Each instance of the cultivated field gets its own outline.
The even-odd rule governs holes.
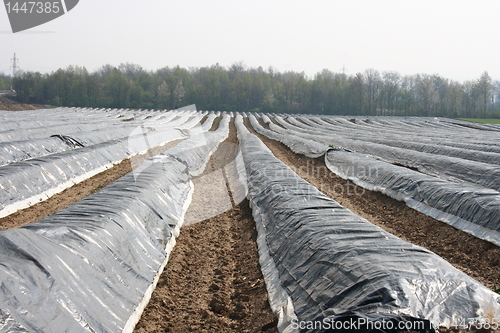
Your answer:
[[[0,112],[0,228],[0,262],[3,268],[0,274],[0,331],[85,332],[314,332],[343,331],[425,331],[432,325],[443,331],[469,331],[478,328],[496,329],[500,318],[499,296],[493,291],[500,283],[500,143],[500,126],[441,118],[365,117],[259,114],[228,112],[64,108]],[[354,321],[362,326],[345,328]]]

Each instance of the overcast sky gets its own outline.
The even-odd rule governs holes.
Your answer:
[[[372,68],[382,71],[396,71],[402,74],[436,74],[458,81],[475,80],[486,70],[494,80],[500,80],[500,0],[416,0],[327,0],[321,1],[265,0],[157,0],[143,1],[121,0],[80,0],[77,6],[65,15],[45,24],[20,33],[12,34],[5,7],[0,8],[0,72],[9,73],[13,54],[17,55],[21,69],[48,73],[72,65],[84,66],[91,72],[105,64],[118,65],[125,62],[135,63],[152,70],[168,66],[195,67],[208,66],[218,63],[224,67],[240,61],[250,67],[273,67],[280,71],[303,71],[310,77],[325,68],[339,73],[345,65],[346,74],[353,74]]]

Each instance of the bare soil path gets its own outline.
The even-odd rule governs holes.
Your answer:
[[[134,331],[140,333],[165,332],[209,332],[213,333],[226,332],[276,332],[277,320],[270,308],[267,298],[267,293],[258,261],[256,242],[256,231],[251,211],[246,200],[232,210],[210,219],[182,228],[175,247],[149,303]]]
[[[149,303],[134,331],[140,333],[167,332],[277,332],[277,319],[268,302],[267,292],[260,267],[256,239],[257,233],[248,201],[246,199],[237,206],[223,213],[209,219],[182,227],[181,231],[169,260]],[[235,124],[231,121],[229,137],[219,145],[204,173],[200,177],[207,176],[220,170],[237,156],[237,141]],[[208,208],[213,201],[221,200],[217,197],[207,198],[214,195],[212,190],[197,192],[195,188],[191,210],[199,210],[199,206],[196,202],[205,202]],[[234,201],[228,190],[233,206]],[[193,212],[188,210],[186,216]]]
[[[52,108],[52,106],[48,105],[27,104],[23,103],[19,103],[9,98],[2,96],[0,96],[0,110],[11,111],[35,110],[37,109]]]

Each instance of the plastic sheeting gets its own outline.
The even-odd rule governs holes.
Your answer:
[[[0,314],[0,332],[122,332],[142,300],[167,256],[167,244],[181,224],[187,201],[192,190],[186,166],[171,157],[166,157],[143,172],[136,180],[129,174],[97,193],[53,215],[27,226],[0,232]]]
[[[76,149],[30,159],[19,163],[13,163],[0,167],[0,217],[6,216],[16,211],[27,207],[46,199],[59,192],[110,167],[115,164],[138,154],[143,154],[153,147],[160,146],[177,139],[185,139],[191,134],[188,130],[201,121],[201,115],[193,111],[187,112],[174,112],[168,115],[167,120],[178,117],[171,122],[159,121],[151,122],[147,121],[140,126],[136,126],[133,130],[129,128],[122,129],[121,135],[128,134],[128,136],[115,140]],[[44,151],[43,146],[38,145],[30,152],[34,154],[36,149]],[[57,138],[50,138],[59,142],[59,147],[62,141]],[[78,139],[79,143],[81,138],[77,134]]]
[[[322,118],[333,124],[358,131],[364,129],[371,129],[375,135],[384,134],[400,134],[403,138],[412,137],[422,140],[426,140],[430,135],[434,139],[445,142],[448,141],[453,142],[456,138],[469,143],[488,144],[495,143],[491,136],[499,136],[499,131],[491,131],[481,130],[472,126],[461,126],[454,124],[452,119],[442,118],[418,117],[399,117],[379,116],[346,118],[326,116]]]
[[[454,155],[461,150],[447,149],[449,147],[459,148],[463,150],[472,150],[473,153],[478,151],[500,153],[500,148],[494,138],[500,138],[497,134],[490,132],[484,134],[477,130],[472,130],[457,126],[450,128],[444,120],[431,122],[428,118],[412,118],[408,123],[404,123],[396,117],[371,117],[363,120],[354,118],[349,120],[341,118],[319,117],[310,116],[306,117],[297,117],[287,116],[286,121],[277,117],[274,119],[285,128],[309,134],[337,135],[346,138],[370,142],[375,142],[386,144],[393,142],[400,142],[416,143],[423,146],[427,145],[440,146],[443,155],[465,158],[472,157],[474,161],[479,157],[481,162],[486,160],[475,154],[456,156]],[[429,152],[436,153],[436,149],[430,148]],[[422,146],[415,150],[422,151]]]
[[[455,268],[434,253],[406,242],[386,232],[346,209],[294,174],[292,170],[276,159],[263,143],[253,135],[243,132],[239,123],[240,145],[245,162],[248,181],[249,196],[256,220],[262,224],[259,230],[268,248],[269,258],[277,271],[274,282],[279,281],[280,286],[288,295],[293,303],[294,314],[299,322],[322,322],[345,321],[361,318],[371,321],[390,321],[395,323],[425,319],[435,325],[448,327],[464,318],[494,318],[500,315],[499,296]],[[291,321],[280,326],[281,331],[294,330],[298,322]],[[325,325],[315,329],[303,328],[300,332],[327,332]],[[282,316],[281,321],[291,318]]]
[[[361,135],[366,134],[367,138],[372,137],[372,138],[393,140],[402,140],[406,142],[411,142],[437,145],[443,147],[454,147],[469,150],[500,153],[500,147],[496,146],[494,133],[488,131],[486,136],[479,131],[457,126],[449,127],[446,118],[442,119],[416,118],[411,118],[411,122],[403,123],[399,117],[369,117],[363,120],[356,119],[356,125],[344,119],[343,125],[331,118],[327,117],[310,117],[314,120],[327,129],[334,130],[339,134],[346,135],[351,138],[355,134]],[[437,129],[434,125],[440,125]],[[317,128],[316,124],[313,128]]]
[[[413,150],[433,154],[460,158],[480,162],[492,164],[500,164],[500,154],[493,152],[486,152],[473,149],[467,149],[442,145],[437,138],[423,140],[407,134],[400,133],[392,135],[385,132],[383,127],[374,127],[364,128],[360,126],[356,131],[350,130],[342,131],[342,136],[350,139],[354,139],[382,144],[390,146]],[[331,135],[333,131],[340,135],[340,129],[333,126],[319,124],[321,121],[314,122],[304,117],[300,117],[299,119],[309,125],[311,133],[323,133],[326,135]],[[429,132],[429,136],[433,135]]]
[[[0,142],[0,166],[29,159],[65,151],[83,146],[88,146],[131,137],[135,135],[147,135],[150,142],[162,141],[161,137],[163,133],[177,127],[188,130],[197,124],[201,118],[201,114],[192,112],[183,112],[173,111],[168,113],[154,112],[155,116],[149,115],[140,117],[146,119],[139,122],[108,119],[101,114],[101,121],[91,120],[96,123],[79,123],[92,116],[82,117],[88,114],[93,115],[92,111],[84,109],[79,111],[82,115],[70,117],[75,112],[61,111],[54,115],[48,114],[43,116],[47,118],[57,118],[49,123],[53,125],[56,120],[57,125],[46,127],[29,127],[42,125],[37,121],[31,121],[28,114],[24,118],[0,124],[0,130],[5,130],[9,124],[24,125],[23,131],[12,130],[18,139],[22,138],[27,140],[21,141]],[[69,137],[81,145],[63,145],[52,137],[54,136],[61,138]],[[0,136],[9,132],[2,131]],[[173,118],[178,118],[170,123]],[[12,139],[11,134],[7,138]]]
[[[339,148],[343,148],[360,153],[367,154],[390,163],[396,163],[417,169],[422,172],[448,180],[455,181],[465,181],[496,190],[500,190],[500,166],[457,158],[420,152],[368,142],[358,141],[360,140],[347,139],[339,135],[332,134],[330,136],[306,133],[293,129],[292,125],[288,124],[287,130],[276,125],[271,125],[270,129],[282,132],[285,135],[292,135],[297,136],[323,144]],[[276,117],[277,121],[281,118]]]
[[[90,146],[104,143],[110,141],[123,140],[138,135],[144,136],[145,134],[151,137],[156,141],[161,140],[161,132],[157,131],[153,133],[148,133],[156,130],[148,126],[143,131],[141,126],[129,127],[109,129],[105,131],[77,132],[72,135],[49,135],[52,137],[34,139],[30,140],[0,143],[0,166],[35,158],[37,158],[53,154],[66,151],[84,146]],[[73,138],[75,144],[68,144],[71,143],[62,138]],[[170,127],[161,130],[163,131],[173,129]],[[70,133],[68,130],[63,133]]]
[[[500,246],[500,192],[465,183],[459,184],[449,182],[408,169],[390,164],[359,154],[342,150],[331,149],[325,156],[325,163],[331,171],[343,178],[348,179],[361,186],[368,189],[382,192],[398,200],[404,200],[408,206],[416,210],[471,234]]]
[[[78,132],[82,132],[100,130],[109,130],[110,128],[121,127],[131,124],[115,118],[106,117],[107,112],[100,112],[93,110],[86,109],[80,110],[74,110],[66,108],[60,108],[52,110],[45,110],[25,111],[14,114],[11,112],[3,116],[3,120],[0,124],[0,142],[20,141],[34,139],[45,138],[58,133],[70,135]],[[46,120],[42,121],[33,119],[39,119],[42,111]]]
[[[461,230],[498,245],[500,244],[500,227],[498,223],[500,219],[500,200],[498,191],[479,186],[466,182],[450,182],[405,168],[394,165],[360,154],[344,152],[340,150],[331,150],[325,158],[328,167],[335,173],[342,177],[350,179],[361,186],[373,190],[380,191],[398,200],[403,200],[411,207],[438,220],[448,223]],[[403,163],[398,159],[399,155],[393,155],[393,150],[384,151],[382,146],[378,145],[376,149],[366,149],[366,147],[374,148],[371,143],[366,143],[365,149],[360,141],[339,138],[336,133],[331,136],[347,144],[343,145],[368,154],[379,156],[381,155],[395,163],[429,166],[429,169],[433,169],[431,157],[424,163],[407,159]],[[461,166],[453,163],[454,159],[450,159],[447,164],[443,156],[441,167],[447,166],[450,170],[457,170]],[[491,174],[494,170],[484,171],[488,168],[483,168],[483,179],[489,178],[490,183],[498,180]],[[303,132],[305,137],[326,141],[331,139]],[[286,129],[270,123],[271,128],[284,133],[288,131],[295,132],[291,129]],[[470,170],[477,174],[481,173],[471,166]],[[275,118],[281,124],[286,125],[283,119]],[[299,122],[290,120],[298,126]],[[385,122],[385,118],[376,118]],[[304,128],[308,125],[301,124]],[[356,135],[351,133],[346,136]],[[301,118],[305,122],[309,122],[305,119]]]
[[[114,164],[139,153],[143,153],[152,147],[143,147],[142,142],[139,138],[126,144],[120,140],[111,141],[98,145],[68,151],[22,162],[9,164],[0,168],[0,213],[0,217],[8,215],[20,209],[28,207],[61,191],[110,167]],[[162,139],[161,143],[156,141],[156,145],[169,142],[176,139],[186,138],[185,134],[179,130],[162,133],[161,138],[156,135],[154,139]]]
[[[61,140],[55,137],[48,137],[50,138],[41,139],[34,141],[8,142],[0,143],[0,166],[42,156],[66,151],[72,149],[71,147]]]
[[[197,176],[204,172],[205,167],[208,162],[210,157],[216,150],[220,142],[226,139],[229,133],[229,124],[230,118],[228,115],[224,115],[219,125],[219,127],[216,131],[210,132],[210,131],[201,133],[193,137],[192,139],[183,141],[173,148],[168,151],[168,154],[173,155],[181,155],[182,152],[189,150],[190,154],[185,155],[186,160],[183,161],[188,165],[190,174],[193,176]]]
[[[277,315],[278,319],[277,327],[280,332],[289,333],[295,332],[298,330],[293,330],[290,325],[292,321],[296,321],[297,317],[294,309],[292,300],[283,286],[280,280],[279,273],[274,260],[271,256],[267,245],[266,234],[260,214],[254,213],[254,218],[258,235],[256,240],[258,247],[259,257],[259,261],[264,278],[269,301],[271,309]],[[238,114],[235,119],[235,123],[240,144],[240,160],[237,165],[237,169],[240,181],[243,185],[245,192],[245,196],[248,196],[248,183],[245,162],[241,149],[241,144],[245,141],[247,136],[250,134],[243,123],[242,117]],[[252,205],[252,201],[249,197],[251,207],[253,211],[259,211],[258,207]]]
[[[249,115],[249,119],[253,128],[259,133],[269,138],[280,142],[284,144],[290,148],[293,152],[304,155],[311,158],[316,158],[325,154],[329,147],[317,142],[302,138],[302,137],[289,133],[286,135],[268,130],[261,126],[257,120],[254,115]]]
[[[147,303],[161,272],[167,261],[190,201],[193,188],[189,173],[206,167],[196,159],[206,161],[219,142],[227,136],[227,117],[217,132],[207,138],[206,143],[202,146],[183,144],[190,149],[173,149],[144,161],[148,165],[137,175],[129,174],[95,194],[38,222],[16,229],[0,231],[0,332],[131,332]],[[196,137],[183,142],[191,141],[200,145],[200,140]]]
[[[206,132],[210,130],[212,126],[215,119],[217,118],[213,112],[210,112],[206,120],[202,125],[202,130]]]

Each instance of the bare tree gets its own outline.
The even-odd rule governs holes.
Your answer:
[[[364,74],[366,86],[367,86],[368,104],[368,112],[372,114],[376,114],[376,107],[378,102],[378,98],[379,98],[382,81],[380,74],[377,70],[373,69],[367,69]]]
[[[462,106],[466,117],[473,117],[473,114],[477,106],[478,96],[478,87],[477,82],[473,81],[465,81],[462,86],[463,91],[462,92]]]
[[[492,80],[487,71],[485,71],[481,76],[477,82],[478,96],[479,94],[481,109],[481,113],[483,118],[486,118],[487,107],[491,97],[492,96],[493,88]]]
[[[493,83],[494,88],[493,91],[493,96],[492,100],[493,108],[494,113],[498,107],[498,106],[500,103],[500,80],[499,82],[498,80]]]
[[[398,72],[391,71],[387,72],[383,72],[383,80],[381,90],[380,106],[383,112],[388,113],[392,115],[395,114],[395,108],[399,90],[400,86],[401,76]]]
[[[168,107],[168,105],[170,94],[170,89],[167,83],[163,80],[160,84],[157,89],[157,105],[162,108],[164,108]]]
[[[177,83],[173,93],[174,101],[176,105],[174,106],[178,107],[183,98],[185,94],[185,90],[183,84],[182,79],[179,79],[179,81]]]
[[[431,79],[428,75],[419,75],[417,77],[416,88],[417,102],[423,116],[432,116],[438,101],[438,95]]]

